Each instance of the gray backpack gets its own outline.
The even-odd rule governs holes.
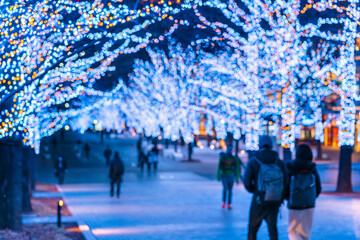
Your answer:
[[[289,206],[292,208],[299,209],[303,209],[315,207],[316,195],[316,186],[315,177],[313,173],[311,172],[307,172],[305,173],[299,173],[291,177],[290,185],[290,189]]]
[[[255,160],[259,163],[260,167],[258,175],[257,189],[260,194],[261,198],[259,204],[273,203],[277,203],[275,204],[281,203],[283,199],[284,181],[284,173],[280,167],[277,163],[277,159],[275,163],[270,164],[266,164],[255,158]]]

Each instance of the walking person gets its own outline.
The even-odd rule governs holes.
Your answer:
[[[64,142],[65,134],[65,129],[63,128],[60,130],[61,142]]]
[[[86,159],[89,160],[89,156],[90,152],[91,149],[89,144],[87,143],[85,143],[84,147]]]
[[[81,151],[82,153],[81,145],[81,141],[79,140],[78,139],[74,147],[74,151],[76,155],[77,159],[81,159]]]
[[[101,143],[104,143],[104,136],[105,130],[101,130],[100,134],[101,138]]]
[[[138,151],[138,164],[136,165],[140,166],[142,161],[142,156],[143,158],[142,153],[142,136],[140,136],[137,142],[136,147]]]
[[[287,186],[287,176],[284,164],[278,157],[278,153],[272,150],[273,144],[269,136],[261,136],[259,140],[259,151],[255,152],[248,162],[245,170],[243,182],[245,187],[253,196],[250,211],[248,231],[248,240],[256,240],[258,230],[263,220],[265,220],[268,226],[270,240],[278,240],[277,219],[280,206],[284,199],[285,189]]]
[[[118,152],[116,151],[113,159],[110,165],[109,174],[110,179],[111,189],[110,193],[111,197],[114,196],[114,185],[117,184],[116,194],[119,199],[120,193],[120,186],[122,181],[122,177],[125,169],[123,161],[121,160]]]
[[[238,184],[239,183],[240,175],[240,166],[241,162],[239,158],[237,156],[233,156],[232,153],[232,146],[228,146],[227,148],[227,152],[225,153],[221,153],[220,156],[217,173],[217,179],[218,181],[222,181],[223,188],[222,197],[222,208],[225,208],[226,204],[226,198],[228,194],[228,209],[232,209],[232,204],[231,206],[232,198],[232,190],[234,182],[235,180]]]
[[[150,144],[145,141],[141,144],[140,155],[140,169],[142,170],[144,169],[144,165],[147,164],[149,168],[149,161],[148,157],[152,148],[151,144]]]
[[[61,155],[57,158],[55,166],[55,175],[58,179],[58,181],[60,185],[63,184],[65,175],[65,173],[67,170],[67,164],[63,156]]]
[[[159,149],[158,149],[156,144],[153,144],[153,146],[149,152],[148,159],[148,170],[150,170],[151,166],[152,163],[154,166],[154,170],[157,170],[158,160]]]
[[[104,152],[104,156],[106,161],[106,165],[109,166],[110,162],[110,159],[112,154],[112,150],[110,149],[110,145],[108,144]]]
[[[139,162],[140,160],[139,165],[141,170],[145,169],[144,168],[145,163],[147,163],[147,156],[143,153],[142,149],[139,154]]]
[[[289,176],[289,185],[285,193],[288,201],[289,217],[289,223],[288,234],[289,240],[309,240],[311,232],[313,220],[316,199],[321,192],[321,184],[319,175],[315,163],[312,162],[313,158],[312,152],[309,146],[305,144],[297,146],[296,153],[296,159],[293,161],[286,162],[286,166]]]

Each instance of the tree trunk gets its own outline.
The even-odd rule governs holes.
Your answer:
[[[292,160],[292,154],[290,150],[290,148],[283,148],[283,159],[284,161],[288,161]]]
[[[180,144],[181,146],[185,146],[185,142],[183,137],[181,135],[180,140]]]
[[[22,208],[23,212],[31,212],[32,210],[31,201],[30,180],[30,165],[33,161],[32,160],[35,154],[33,152],[35,151],[31,148],[29,147],[25,147],[23,148],[22,167]]]
[[[167,139],[165,139],[165,149],[168,149],[169,145],[169,140]]]
[[[0,229],[8,228],[13,230],[17,230],[21,229],[22,223],[22,215],[21,217],[22,209],[22,165],[22,146],[21,141],[10,140],[8,139],[4,139],[0,141],[0,211]]]
[[[192,142],[188,143],[188,161],[191,161],[192,159],[191,155],[192,157],[192,143],[190,143]]]
[[[339,167],[339,171],[336,191],[339,192],[352,192],[351,175],[351,157],[353,149],[352,146],[346,145],[342,146],[341,145],[340,154]]]
[[[210,147],[211,143],[211,136],[209,135],[207,135],[207,146]]]
[[[321,160],[322,158],[322,150],[321,141],[319,140],[317,140],[317,155],[316,159]]]
[[[229,132],[227,132],[227,136],[225,140],[225,142],[227,146],[233,146],[233,142],[234,138],[233,139],[233,134]]]
[[[37,173],[38,159],[39,155],[35,154],[35,152],[33,152],[33,156],[34,157],[30,158],[30,183],[31,191],[32,193],[35,189],[36,185]]]

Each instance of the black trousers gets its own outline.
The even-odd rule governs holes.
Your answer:
[[[270,240],[278,240],[277,222],[277,218],[279,210],[279,206],[264,206],[260,205],[256,202],[255,198],[253,198],[250,211],[249,222],[248,236],[248,240],[256,240],[257,238],[257,233],[260,226],[261,226],[262,220],[265,220],[267,224],[269,233]]]
[[[151,163],[147,162],[147,167],[149,171],[151,168],[151,164],[155,165],[154,166],[154,170],[158,169],[157,168],[157,162],[155,162]]]
[[[113,196],[114,194],[114,185],[117,184],[116,188],[117,186],[116,191],[117,197],[119,197],[120,193],[120,189],[121,181],[119,180],[111,180],[111,190],[110,195]]]
[[[60,185],[62,185],[64,181],[65,173],[65,171],[63,170],[59,170],[57,173],[58,181]]]

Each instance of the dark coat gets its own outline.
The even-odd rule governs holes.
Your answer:
[[[152,153],[156,155],[160,154],[159,153],[159,150],[155,144],[154,146],[151,150]]]
[[[123,161],[118,157],[114,157],[110,165],[109,174],[110,179],[116,181],[120,181],[122,180],[122,176],[124,173],[125,169]]]
[[[278,155],[278,153],[268,148],[264,148],[256,152],[254,157],[250,158],[249,162],[248,162],[246,167],[245,170],[243,182],[245,187],[249,192],[254,193],[254,196],[258,195],[257,188],[257,184],[259,171],[260,169],[260,164],[255,160],[257,159],[263,163],[267,164],[271,164],[277,162],[278,165],[282,170],[284,174],[284,185],[285,183],[284,189],[286,189],[288,184],[288,179],[286,170],[283,161],[279,160]],[[285,198],[285,194],[284,192],[284,196]]]
[[[107,148],[104,152],[105,159],[106,158],[110,158],[112,154],[112,153],[111,149]]]
[[[61,157],[58,157],[55,164],[55,169],[58,171],[63,171],[67,170],[67,164],[64,158],[62,157],[63,160],[61,162],[59,158]]]
[[[87,142],[84,146],[85,151],[87,152],[91,151],[89,150],[91,149],[89,144]]]
[[[316,168],[316,164],[310,161],[298,159],[297,160],[291,161],[286,162],[286,167],[288,174],[288,181],[290,182],[291,177],[301,172],[309,172],[313,173],[315,177],[316,189],[316,197],[320,196],[321,190],[321,183],[320,179],[319,174]],[[290,194],[290,184],[286,189],[285,194],[285,198],[289,200]],[[291,207],[293,206],[288,205],[289,210],[290,209],[295,209]]]

